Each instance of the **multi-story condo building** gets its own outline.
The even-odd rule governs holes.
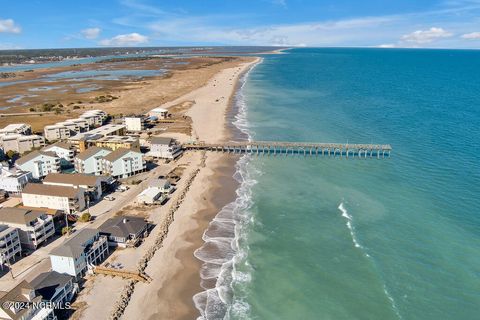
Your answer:
[[[17,152],[21,154],[28,152],[35,148],[39,148],[45,146],[45,141],[43,137],[36,135],[9,134],[0,135],[0,145],[3,149],[6,152],[10,150]]]
[[[88,122],[90,127],[97,127],[102,125],[106,120],[108,116],[104,111],[100,110],[89,110],[81,115],[79,118],[84,119]]]
[[[83,152],[77,155],[74,160],[74,164],[76,172],[81,173],[98,175],[102,175],[102,158],[112,152],[112,150],[103,148],[94,147],[90,147],[90,148]]]
[[[79,124],[76,123],[70,120],[66,120],[66,121],[55,123],[58,125],[60,125],[66,127],[70,132],[70,136],[74,135],[77,133],[81,132]]]
[[[150,152],[148,152],[148,156],[151,156],[155,158],[174,159],[181,155],[183,151],[181,147],[173,138],[155,136],[151,138]]]
[[[123,121],[126,127],[126,130],[130,132],[139,132],[145,130],[146,126],[146,118],[142,116],[137,116],[135,117],[124,117]]]
[[[126,136],[108,135],[110,136],[105,136],[99,139],[94,142],[95,146],[102,148],[108,148],[114,151],[115,150],[120,148],[131,149],[135,149],[140,150],[140,145],[138,137]]]
[[[10,263],[11,260],[15,260],[17,255],[18,257],[21,253],[21,246],[19,234],[17,229],[13,227],[9,227],[8,225],[0,224],[0,267],[3,271],[5,265]]]
[[[78,132],[84,132],[90,130],[90,128],[89,124],[87,120],[82,118],[77,118],[73,119],[69,119],[66,121],[74,123],[78,126],[80,131]]]
[[[0,166],[0,190],[4,190],[11,194],[20,194],[23,189],[27,183],[33,179],[32,173],[28,171],[23,171],[16,168],[11,169],[4,166]]]
[[[74,145],[76,149],[82,152],[89,148],[89,147],[94,145],[97,140],[107,136],[112,136],[114,135],[121,136],[125,135],[126,131],[124,125],[114,124],[109,124],[91,130],[87,132],[79,133],[69,138],[68,141]]]
[[[102,173],[111,176],[115,178],[126,178],[134,175],[138,173],[143,172],[146,168],[146,164],[143,158],[142,153],[138,150],[128,149],[119,148],[105,156],[101,161],[102,163]]]
[[[112,182],[113,179],[106,176],[101,176],[89,175],[81,173],[66,174],[60,173],[54,173],[47,175],[43,181],[43,185],[53,185],[64,186],[83,189],[88,196],[90,200],[97,200],[101,198],[102,194]]]
[[[71,144],[63,142],[57,142],[55,143],[47,146],[42,149],[42,151],[52,152],[56,154],[60,159],[60,163],[61,167],[67,167],[72,166],[74,162],[75,148]]]
[[[0,223],[18,229],[21,245],[23,249],[35,249],[42,243],[54,235],[54,227],[53,218],[42,211],[19,208],[0,208]]]
[[[57,318],[54,313],[54,309],[47,304],[41,304],[42,296],[36,293],[34,288],[31,284],[24,280],[15,287],[9,291],[0,291],[0,319],[15,320],[56,320]]]
[[[55,153],[47,151],[34,151],[17,160],[15,164],[16,167],[24,171],[30,171],[35,179],[39,179],[42,178],[48,174],[54,172],[60,172],[61,168],[61,164],[60,159]]]
[[[105,259],[108,254],[108,242],[106,236],[101,236],[97,230],[86,228],[81,230],[71,238],[67,240],[51,251],[50,256],[52,270],[61,273],[67,274],[79,279],[85,275],[89,267],[98,264]]]
[[[51,141],[55,141],[69,138],[71,135],[71,130],[65,126],[61,124],[56,124],[52,125],[48,125],[44,127],[44,136],[46,140]]]
[[[19,124],[10,124],[5,127],[2,129],[0,129],[0,135],[16,134],[29,135],[32,133],[32,129],[30,125],[22,123],[17,123]]]
[[[22,194],[22,199],[24,206],[42,208],[46,208],[60,210],[64,211],[66,213],[76,213],[85,209],[86,205],[85,196],[84,197],[85,191],[83,188],[78,188],[67,186],[32,183],[28,183],[24,188]]]

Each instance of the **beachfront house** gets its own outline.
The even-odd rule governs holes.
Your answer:
[[[64,273],[72,276],[77,280],[78,280],[85,275],[89,267],[100,263],[108,256],[108,241],[106,236],[101,236],[97,230],[88,228],[86,228],[77,232],[74,236],[67,240],[51,251],[50,256],[52,270],[60,273]]]
[[[2,129],[0,129],[0,135],[12,135],[16,134],[27,135],[31,135],[32,131],[32,129],[30,125],[23,123],[19,123],[15,124],[10,124],[5,127]]]
[[[28,183],[25,187],[22,193],[22,199],[24,206],[42,208],[61,210],[66,213],[78,213],[86,208],[85,193],[85,189],[68,186],[32,183]]]
[[[183,152],[181,146],[172,138],[155,136],[151,138],[151,143],[150,150],[147,155],[156,158],[171,159],[175,159],[180,156]]]
[[[134,246],[143,238],[147,235],[148,223],[144,218],[131,216],[118,216],[109,219],[102,224],[99,228],[100,234],[108,237],[108,242],[110,246],[117,246],[121,247]]]
[[[148,205],[152,204],[161,203],[166,199],[166,195],[165,194],[161,192],[161,190],[155,187],[148,187],[139,194],[136,199],[136,202],[140,204],[148,204]]]
[[[111,153],[113,150],[103,148],[95,147],[91,147],[83,152],[77,155],[74,160],[74,164],[76,172],[81,173],[97,175],[102,175],[102,161],[103,157]]]
[[[113,178],[105,176],[101,176],[89,175],[81,173],[66,174],[60,173],[53,173],[48,175],[47,175],[43,181],[43,185],[53,185],[69,187],[74,188],[80,188],[83,190],[90,200],[99,200],[101,197],[103,192],[113,183]]]
[[[28,171],[24,171],[16,168],[10,168],[7,166],[0,166],[0,190],[4,190],[11,194],[16,195],[20,194],[27,183],[33,179],[32,173]]]
[[[142,154],[139,150],[119,148],[105,156],[101,160],[102,166],[102,170],[103,174],[109,175],[115,178],[126,178],[134,175],[141,172],[145,171],[146,165]]]
[[[41,303],[42,299],[41,295],[37,294],[31,284],[24,280],[9,291],[0,291],[0,319],[15,320],[53,320],[57,319],[54,313],[54,309],[50,305]]]
[[[33,178],[38,179],[42,178],[48,174],[54,172],[60,172],[60,158],[56,154],[52,152],[40,151],[34,151],[17,160],[15,164],[16,167],[24,171],[28,171],[32,173]]]
[[[0,147],[6,152],[10,150],[14,151],[20,154],[23,154],[32,150],[32,149],[44,147],[45,143],[44,138],[38,135],[33,135],[11,134],[0,134]]]
[[[33,289],[34,289],[37,296],[41,296],[42,300],[45,304],[49,304],[56,309],[66,308],[66,303],[71,302],[75,295],[79,289],[72,276],[54,271],[49,271],[40,274],[29,282]]]
[[[172,193],[174,191],[174,187],[172,187],[170,181],[167,179],[160,178],[152,180],[151,180],[149,184],[150,187],[154,187],[158,189],[161,193],[168,194]]]
[[[51,141],[55,141],[69,138],[71,135],[71,130],[65,126],[61,124],[56,124],[52,125],[48,125],[44,127],[44,136],[46,140]]]
[[[154,117],[158,119],[164,119],[168,118],[169,114],[168,110],[158,107],[149,111],[148,114],[149,116]]]
[[[53,236],[55,231],[54,228],[53,218],[45,213],[44,211],[19,208],[0,208],[0,223],[19,230],[18,231],[22,249],[31,249],[35,250],[40,244],[46,241]]]
[[[11,227],[4,224],[0,224],[0,266],[1,270],[4,270],[4,266],[10,263],[12,260],[15,261],[17,256],[21,256],[21,246],[20,237],[17,228]]]
[[[61,167],[69,167],[73,165],[75,152],[73,145],[63,142],[57,142],[55,143],[47,146],[42,149],[42,151],[52,152],[57,155],[60,159],[60,163]]]

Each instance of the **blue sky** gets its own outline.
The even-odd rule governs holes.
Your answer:
[[[317,46],[371,46],[394,47],[463,48],[480,48],[480,0],[396,0],[236,0],[215,1],[211,0],[83,0],[73,1],[35,0],[0,0],[0,49],[124,46],[234,45]]]

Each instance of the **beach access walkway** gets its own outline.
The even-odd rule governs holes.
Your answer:
[[[186,150],[199,150],[239,154],[269,155],[278,156],[285,155],[316,156],[356,158],[374,158],[381,159],[390,157],[392,147],[388,144],[357,144],[325,143],[289,142],[259,141],[252,141],[236,142],[235,141],[224,143],[202,143],[204,142],[184,144],[181,146]]]

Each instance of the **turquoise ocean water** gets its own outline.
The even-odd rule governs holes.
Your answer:
[[[384,160],[294,157],[244,157],[238,162],[236,178],[241,182],[237,201],[223,208],[205,234],[206,245],[195,253],[206,262],[201,272],[206,291],[193,298],[206,319],[478,319],[480,308],[480,131],[480,51],[368,49],[290,49],[287,54],[267,56],[247,75],[237,98],[239,112],[235,124],[253,140],[366,143],[390,143],[394,149],[391,158]]]

